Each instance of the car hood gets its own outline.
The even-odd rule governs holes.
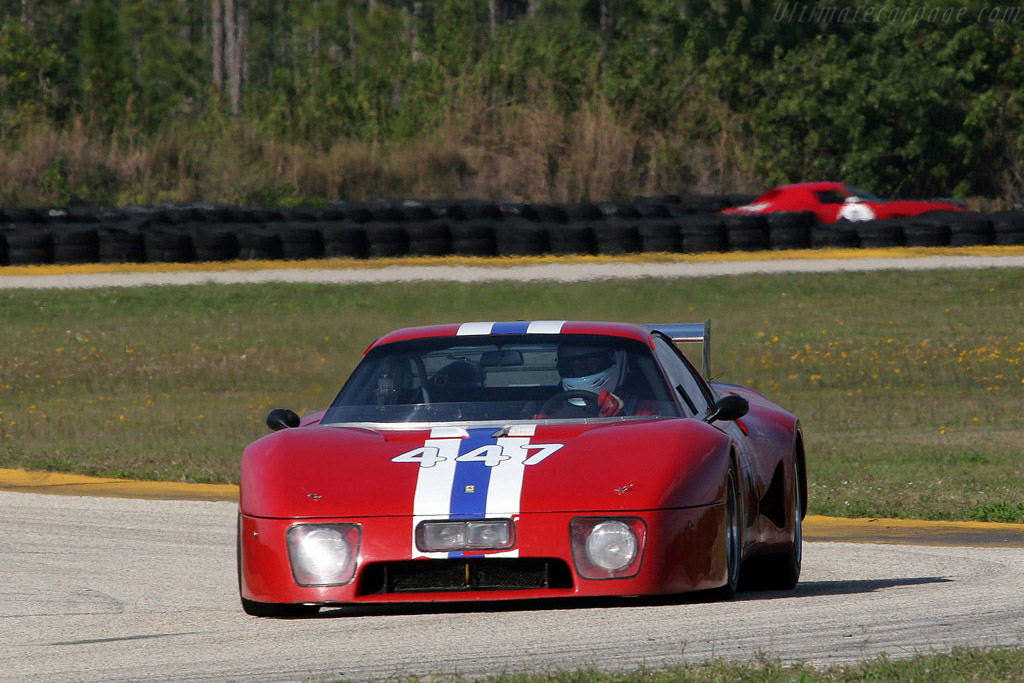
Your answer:
[[[256,441],[247,448],[242,461],[240,505],[244,514],[275,518],[341,518],[409,515],[443,517],[507,516],[530,512],[574,512],[661,509],[716,503],[721,494],[729,446],[728,437],[715,427],[690,418],[605,422],[392,429],[337,426],[312,426],[283,430]]]

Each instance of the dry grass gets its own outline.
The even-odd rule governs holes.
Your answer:
[[[254,123],[217,119],[171,123],[154,136],[97,134],[77,121],[64,130],[41,124],[15,138],[0,138],[0,205],[59,205],[78,202],[110,205],[209,202],[236,204],[284,204],[391,196],[430,198],[451,196],[562,202],[684,192],[721,192],[756,187],[756,181],[746,169],[743,141],[723,110],[712,113],[723,122],[709,139],[676,131],[644,129],[631,114],[618,111],[601,98],[593,98],[577,111],[564,112],[547,93],[537,92],[526,102],[473,102],[449,113],[437,131],[408,141],[386,142],[338,140],[325,149],[309,143],[277,140],[261,133]]]

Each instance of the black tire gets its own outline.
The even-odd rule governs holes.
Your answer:
[[[7,260],[10,265],[29,265],[48,264],[53,262],[53,243],[51,231],[41,226],[23,224],[4,231],[7,248]]]
[[[567,213],[563,207],[555,204],[533,204],[529,206],[530,219],[542,223],[566,224],[570,221]]]
[[[638,228],[642,251],[646,253],[658,253],[662,252],[675,253],[682,251],[682,237],[679,225],[673,218],[647,219],[639,223]]]
[[[847,221],[841,221],[836,223],[822,224],[811,229],[811,248],[858,248],[860,244],[860,238],[855,225]]]
[[[190,234],[180,229],[176,226],[164,225],[149,225],[143,232],[145,256],[147,262],[193,262],[195,258],[195,253]]]
[[[728,237],[721,216],[714,214],[694,214],[680,218],[684,252],[691,253],[716,252],[723,252],[728,250]]]
[[[994,232],[993,243],[1002,246],[1013,246],[1024,245],[1024,211],[1004,211],[992,215],[991,220]]]
[[[263,224],[254,223],[235,226],[236,234],[239,244],[239,253],[238,258],[244,260],[278,260],[283,258],[283,248],[280,239],[276,233],[270,230]]]
[[[641,243],[637,220],[620,220],[610,216],[607,220],[595,222],[590,226],[594,231],[597,253],[604,255],[615,255],[636,253],[641,251]]]
[[[407,256],[409,249],[409,238],[402,225],[394,222],[371,222],[365,224],[364,228],[368,244],[368,255],[372,258]]]
[[[441,220],[422,221],[407,221],[404,227],[409,239],[409,255],[442,256],[452,253],[452,242],[450,229],[447,221]]]
[[[737,477],[734,468],[731,464],[727,473],[724,532],[725,536],[723,546],[726,554],[727,578],[725,585],[712,591],[713,598],[717,600],[730,600],[736,595],[741,579],[742,553],[743,544],[742,533],[742,518],[738,488]]]
[[[267,224],[267,229],[276,234],[280,240],[283,260],[303,260],[319,258],[323,257],[323,237],[319,229],[313,223],[293,222],[276,222]]]
[[[440,217],[425,203],[413,200],[406,200],[400,203],[400,209],[406,220],[415,221],[431,221]]]
[[[689,194],[691,195],[681,195],[679,205],[680,209],[693,214],[707,214],[714,213],[729,206],[726,200],[714,195]]]
[[[553,224],[547,225],[551,253],[558,255],[585,254],[596,254],[596,242],[593,229],[588,224],[576,222],[563,225],[559,224]]]
[[[196,260],[200,262],[214,262],[238,259],[240,251],[239,242],[234,230],[225,229],[219,225],[197,223],[192,225],[191,235],[196,255]]]
[[[124,223],[120,225],[112,224],[103,226],[98,229],[99,238],[98,257],[101,263],[137,263],[145,261],[145,249],[143,235],[133,223]]]
[[[368,257],[368,242],[362,226],[356,222],[345,220],[329,221],[319,225],[323,236],[323,248],[325,257],[334,258],[356,258],[360,259]]]
[[[903,230],[905,237],[905,246],[912,247],[941,247],[948,246],[950,242],[950,229],[948,224],[939,218],[929,217],[914,217],[904,219]]]
[[[770,247],[774,250],[801,249],[810,248],[812,243],[812,231],[817,224],[816,215],[812,212],[780,212],[767,215]]]
[[[53,263],[64,264],[96,263],[99,259],[99,233],[94,225],[61,222],[50,224],[53,243]]]
[[[494,223],[490,220],[471,220],[466,222],[458,221],[452,221],[449,226],[452,242],[452,252],[457,255],[468,256],[496,256],[498,252]]]
[[[567,215],[570,223],[577,222],[587,222],[604,218],[603,212],[594,204],[590,202],[581,202],[567,205],[565,209]]]
[[[643,219],[647,220],[666,219],[673,217],[666,203],[656,198],[638,198],[633,201],[633,206]]]
[[[548,232],[544,225],[521,219],[510,219],[495,225],[496,238],[498,254],[504,256],[538,255],[549,253],[549,241]]]
[[[766,250],[770,248],[770,242],[767,222],[763,215],[749,214],[728,214],[723,216],[723,222],[728,237],[729,251],[753,251]]]
[[[602,202],[597,205],[600,210],[607,218],[628,219],[637,219],[642,218],[641,213],[631,203],[623,202],[609,201],[607,202]]]
[[[880,248],[899,247],[904,245],[905,239],[902,223],[902,219],[882,219],[884,220],[864,221],[854,222],[861,248]]]
[[[805,512],[801,486],[802,478],[794,455],[793,475],[790,494],[786,509],[786,522],[791,528],[791,539],[788,549],[778,553],[759,556],[743,568],[743,590],[792,590],[799,581],[802,563],[802,524]]]
[[[995,233],[992,221],[988,216],[973,214],[951,214],[948,218],[950,233],[949,245],[954,247],[990,245],[995,243]]]

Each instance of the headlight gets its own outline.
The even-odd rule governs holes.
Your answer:
[[[290,527],[287,533],[287,543],[293,575],[299,585],[340,585],[350,582],[354,575],[360,539],[360,526],[352,524],[301,524]]]
[[[646,535],[646,525],[641,518],[577,518],[572,521],[570,531],[574,558],[577,570],[582,577],[591,579],[622,578],[634,576],[639,572]]]
[[[513,538],[511,521],[506,519],[496,520],[428,521],[423,522],[417,527],[416,538],[418,548],[422,551],[431,552],[442,552],[468,549],[475,550],[497,550],[510,548],[513,544]]]

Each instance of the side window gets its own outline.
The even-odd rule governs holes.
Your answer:
[[[701,380],[695,375],[695,371],[682,357],[680,352],[671,343],[660,337],[655,337],[654,341],[656,354],[668,377],[670,383],[682,400],[688,416],[699,417],[706,415],[710,407],[710,401],[705,392]]]

